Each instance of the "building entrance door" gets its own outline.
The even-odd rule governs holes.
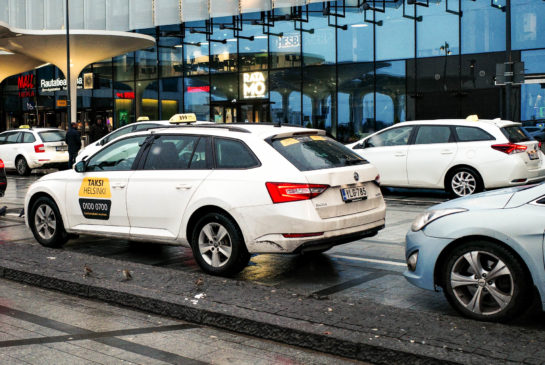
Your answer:
[[[212,120],[216,123],[257,123],[266,122],[269,120],[268,115],[268,102],[254,102],[250,103],[246,102],[238,102],[234,103],[229,101],[230,102],[216,102],[212,103]]]

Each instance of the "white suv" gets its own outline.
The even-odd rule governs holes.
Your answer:
[[[333,246],[375,235],[385,225],[385,205],[378,182],[378,173],[375,167],[343,145],[325,136],[325,131],[294,127],[250,124],[230,125],[192,125],[131,133],[109,143],[87,160],[78,162],[74,169],[46,175],[30,187],[25,198],[26,221],[38,242],[45,246],[56,247],[63,245],[71,233],[190,246],[199,265],[208,273],[228,276],[241,270],[247,265],[251,253],[293,253],[307,251],[325,251]]]
[[[443,189],[455,196],[464,196],[487,189],[524,184],[545,179],[545,161],[538,142],[529,137],[521,128],[521,124],[497,119],[476,121],[460,120],[438,120],[403,122],[370,135],[355,143],[347,145],[377,167],[381,176],[381,182],[383,186],[400,187]]]
[[[19,128],[21,129],[7,131],[0,134],[0,157],[4,162],[6,169],[15,169],[19,175],[30,175],[31,169],[42,168],[48,168],[52,167],[62,169],[67,168],[69,157],[65,140],[66,131],[52,128]]]

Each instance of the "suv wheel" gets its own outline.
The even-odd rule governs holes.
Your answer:
[[[30,175],[31,169],[30,169],[26,160],[24,157],[21,156],[16,159],[16,170],[18,174],[22,176],[26,176]]]
[[[70,238],[64,229],[63,221],[57,206],[51,198],[47,197],[40,197],[32,206],[28,219],[30,227],[36,240],[42,245],[46,247],[57,248],[62,246]]]
[[[531,279],[527,275],[520,261],[509,251],[503,247],[487,241],[472,241],[464,244],[453,251],[449,256],[443,270],[443,283],[446,298],[454,308],[464,315],[479,320],[489,321],[506,320],[513,318],[523,310],[531,292]]]
[[[191,245],[194,257],[201,268],[206,272],[214,275],[225,276],[233,275],[241,271],[248,263],[250,256],[248,252],[240,230],[234,222],[228,217],[220,213],[208,213],[198,220],[192,235]]]
[[[483,184],[480,176],[475,170],[465,167],[461,167],[463,168],[458,168],[450,172],[447,176],[445,184],[445,190],[455,197],[461,197],[469,195],[483,191]]]

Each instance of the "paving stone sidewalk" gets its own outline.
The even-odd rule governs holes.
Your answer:
[[[44,248],[37,244],[25,243],[5,243],[0,246],[0,277],[81,296],[110,302],[219,328],[379,364],[419,364],[450,363],[507,364],[512,363],[545,364],[545,323],[520,326],[477,322],[459,317],[401,309],[378,304],[368,300],[347,300],[307,297],[282,289],[274,289],[249,282],[213,277],[200,273],[190,273],[60,250]],[[132,280],[125,280],[122,270],[130,270]],[[92,273],[85,275],[84,265],[92,269]]]

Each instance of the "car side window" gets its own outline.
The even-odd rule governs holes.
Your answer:
[[[259,166],[259,162],[257,159],[245,144],[240,141],[231,139],[221,138],[215,138],[214,143],[216,163],[216,167],[222,169],[230,169],[249,168]]]
[[[183,135],[163,135],[153,141],[149,151],[143,168],[146,170],[165,170],[188,169],[194,153],[195,148],[199,140],[199,136]]]
[[[7,137],[8,137],[10,133],[1,133],[0,136],[0,145],[3,144],[7,143]]]
[[[130,125],[131,126],[124,127],[117,130],[108,135],[104,138],[104,144],[105,144],[121,136],[129,133],[133,130],[134,126]]]
[[[101,150],[90,159],[86,167],[86,171],[124,171],[131,170],[134,162],[139,151],[147,136],[136,136],[117,141],[111,145]]]
[[[197,145],[193,154],[189,168],[192,169],[207,169],[207,146],[209,139],[205,137],[201,137]]]
[[[14,132],[8,135],[5,143],[11,144],[16,143],[18,143],[19,139],[19,138],[21,134],[20,132]]]
[[[447,143],[452,141],[451,130],[450,126],[437,126],[425,125],[419,127],[414,144],[426,144]]]
[[[414,127],[412,126],[407,126],[403,127],[400,127],[387,130],[381,133],[375,135],[366,140],[365,147],[397,146],[400,145],[407,145],[409,141],[409,138]]]
[[[159,124],[153,123],[145,123],[143,124],[139,124],[135,126],[134,130],[132,130],[133,132],[137,131],[146,130],[146,129],[155,127],[159,126]]]
[[[23,143],[32,143],[36,141],[36,139],[32,133],[26,132],[24,133],[23,134]]]
[[[457,137],[458,142],[481,141],[494,140],[495,138],[485,131],[480,128],[476,127],[455,126]]]

